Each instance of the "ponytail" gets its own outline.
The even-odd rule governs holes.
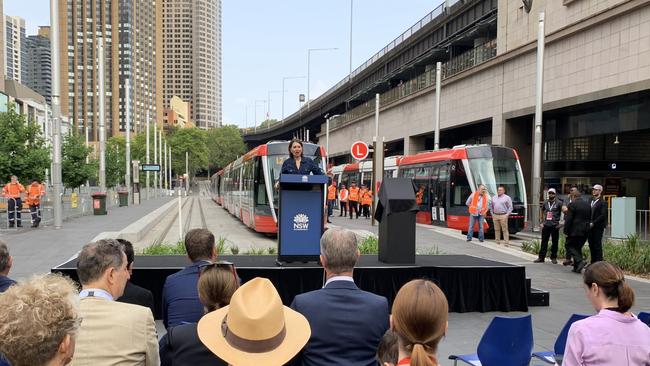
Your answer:
[[[422,343],[415,343],[412,347],[410,366],[436,366],[437,362],[436,358],[427,352],[425,347]]]
[[[623,313],[627,312],[633,305],[635,297],[633,289],[626,283],[623,272],[619,267],[612,263],[605,261],[600,261],[590,265],[583,275],[583,281],[586,286],[590,286],[595,283],[603,292],[608,299],[617,299],[618,305],[616,311]]]
[[[628,311],[632,306],[634,302],[635,298],[634,292],[630,285],[623,280],[618,285],[618,310],[620,313],[624,313]]]

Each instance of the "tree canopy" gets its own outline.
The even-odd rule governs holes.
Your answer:
[[[220,128],[208,130],[207,133],[207,146],[209,153],[209,163],[211,169],[222,168],[246,152],[246,147],[238,127],[233,125],[228,125]]]
[[[92,147],[86,147],[84,139],[81,136],[70,133],[64,139],[62,146],[62,179],[65,187],[74,189],[80,186],[96,175],[96,170],[94,164],[86,164],[86,158],[92,151]]]
[[[185,154],[189,151],[189,172],[191,176],[195,175],[197,171],[208,168],[208,158],[207,135],[206,131],[196,128],[183,128],[181,129],[172,129],[168,139],[170,145],[172,150],[172,171],[176,174],[185,174]]]

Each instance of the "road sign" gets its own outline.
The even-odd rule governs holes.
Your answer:
[[[142,171],[148,171],[157,172],[161,170],[159,164],[143,164],[142,166],[141,164]]]
[[[358,160],[362,160],[366,158],[368,156],[369,150],[368,146],[365,142],[361,141],[357,141],[352,144],[351,149],[351,153],[352,157]]]

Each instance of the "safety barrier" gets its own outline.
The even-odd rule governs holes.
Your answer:
[[[14,206],[13,212],[13,216],[15,220],[20,209],[17,207],[15,198],[0,197],[0,231],[13,230],[17,230],[17,226],[15,224],[13,228],[10,228],[10,213],[9,206]],[[10,202],[13,202],[13,205],[10,205]]]

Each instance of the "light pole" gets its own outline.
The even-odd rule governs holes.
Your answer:
[[[61,127],[60,88],[59,75],[60,77],[60,68],[59,61],[60,57],[58,36],[59,28],[59,16],[58,12],[59,8],[59,0],[50,0],[50,18],[52,27],[51,30],[54,35],[51,41],[52,69],[52,85],[51,89],[52,95],[52,99],[53,129],[52,133],[53,137],[52,153],[53,157],[52,168],[52,181],[54,198],[53,203],[54,225],[56,229],[62,228],[63,210],[61,197],[62,191],[62,172],[61,167],[62,163],[61,146]]]
[[[329,154],[330,156],[329,145],[330,125],[330,120],[336,118],[340,116],[339,114],[335,114],[337,115],[330,116],[326,118],[326,169],[328,168],[329,164]]]
[[[311,49],[307,49],[308,57],[307,78],[307,106],[309,110],[310,104],[310,58],[311,52],[322,51],[329,51],[338,50],[338,48],[315,48]]]
[[[284,111],[284,96],[286,91],[285,88],[285,82],[286,80],[295,79],[302,79],[306,77],[304,76],[295,76],[293,77],[283,77],[282,80],[282,121],[284,124],[284,116],[285,118]]]
[[[266,103],[266,100],[255,100],[254,105],[254,119],[255,117],[254,126],[254,132],[256,132],[257,128],[257,107],[258,103]]]
[[[271,94],[274,93],[279,93],[284,92],[281,90],[271,90],[267,92],[267,120],[270,119],[270,112],[271,98]],[[267,127],[268,128],[270,128],[270,122]]]
[[[351,74],[352,72],[352,44],[353,24],[353,0],[350,0],[350,27],[349,48],[349,78],[353,77],[352,76]]]

